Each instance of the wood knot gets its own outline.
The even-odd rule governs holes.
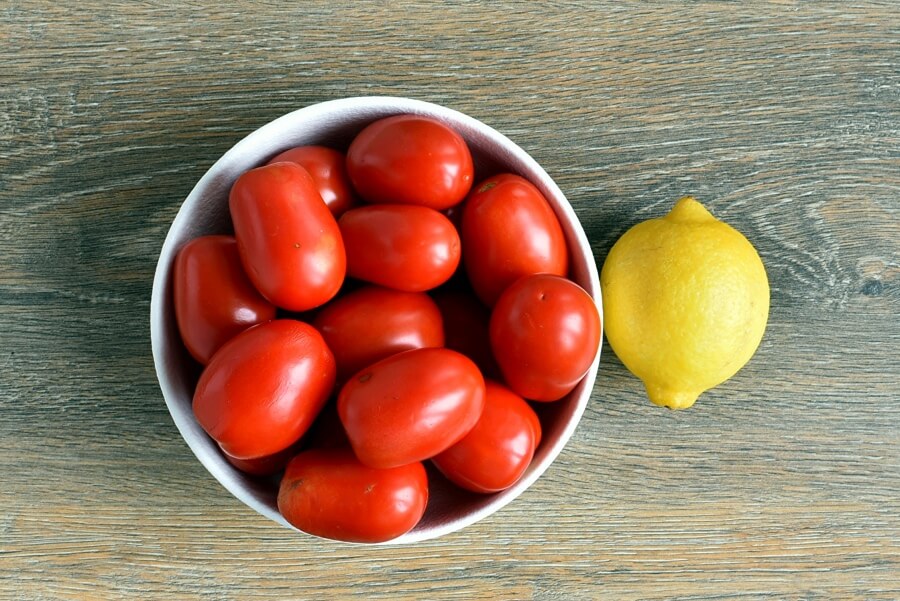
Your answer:
[[[878,296],[882,293],[884,289],[884,285],[881,280],[875,279],[871,279],[865,282],[861,290],[862,294],[868,296]]]

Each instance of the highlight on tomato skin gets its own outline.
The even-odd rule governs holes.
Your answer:
[[[280,485],[277,500],[278,509],[287,521],[304,532],[325,538],[347,542],[368,543],[386,542],[407,533],[419,523],[427,506],[429,495],[427,473],[421,462],[415,462],[387,469],[373,468],[362,464],[350,449],[319,449],[301,452],[288,465]]]
[[[484,411],[474,428],[458,442],[432,459],[432,463],[453,483],[468,490],[479,493],[492,493],[504,490],[516,483],[526,471],[531,462],[540,439],[540,422],[534,411],[525,400],[498,382],[487,380]]]

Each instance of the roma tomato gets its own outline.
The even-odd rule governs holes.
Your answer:
[[[293,163],[281,162],[250,170],[241,175],[231,189],[229,204],[242,263],[251,281],[262,294],[277,306],[293,311],[305,311],[325,303],[337,293],[344,279],[346,268],[344,247],[336,221],[321,197],[312,178],[306,170]]]
[[[522,177],[511,174],[501,174],[487,179],[476,186],[463,207],[461,238],[463,245],[463,261],[472,286],[479,298],[489,306],[493,306],[505,288],[521,277],[539,272],[566,276],[568,268],[568,252],[563,231],[551,207],[537,188]]]
[[[294,444],[307,430],[328,399],[335,382],[335,365],[333,356],[319,333],[310,325],[292,320],[276,320],[247,329],[223,346],[202,373],[194,394],[193,411],[201,427],[218,443],[225,453],[237,459],[254,459],[275,454]]]
[[[313,424],[301,440],[302,445],[306,449],[350,448],[350,444],[337,412],[336,398],[333,402],[328,402],[319,414]]]
[[[484,405],[484,380],[476,365],[469,359],[457,352],[442,348],[428,348],[407,351],[387,358],[355,374],[341,390],[338,399],[338,412],[354,450],[362,463],[373,467],[388,468],[430,458],[454,444],[472,429],[480,416]]]
[[[322,335],[335,357],[337,365],[337,381],[341,383],[360,370],[380,360],[399,352],[416,348],[444,346],[444,335],[440,311],[435,303],[427,294],[419,292],[406,292],[375,286],[366,286],[338,298],[321,309],[313,323]]]
[[[336,219],[347,210],[359,204],[354,192],[346,171],[346,158],[344,154],[336,150],[322,146],[301,146],[290,149],[279,154],[269,161],[270,164],[280,162],[293,162],[304,168],[311,176],[323,200]]]
[[[439,309],[444,327],[444,346],[461,353],[473,360],[485,376],[499,375],[499,370],[491,352],[489,334],[489,326],[490,312],[470,291],[442,287],[430,293]]]
[[[533,406],[529,405],[532,410],[528,415],[532,423],[532,425],[535,435],[535,440],[534,444],[535,448],[535,452],[540,445],[542,438],[542,428],[540,418]],[[546,407],[548,406],[544,404],[538,404]]]
[[[174,264],[174,299],[176,319],[183,342],[193,357],[204,366],[223,344],[248,327],[274,319],[277,309],[258,293],[245,273],[241,264],[236,241],[232,236],[216,236],[197,237],[180,249]]]
[[[601,322],[597,308],[592,298],[578,285],[562,277],[545,274],[523,277],[506,289],[493,309],[490,322],[490,338],[493,351],[505,381],[512,390],[525,398],[537,401],[552,401],[560,399],[573,389],[588,371],[599,349]]]
[[[460,260],[460,242],[458,233],[450,221],[442,214],[432,209],[418,206],[385,204],[366,206],[348,211],[340,218],[339,225],[346,249],[347,272],[350,276],[372,283],[399,290],[418,292],[429,290],[447,281],[453,274]]]
[[[441,210],[461,202],[468,192],[473,182],[473,164],[470,152],[463,138],[451,128],[432,118],[413,115],[399,115],[382,119],[367,126],[351,143],[347,156],[348,174],[355,188],[364,200],[375,203],[415,204]]]
[[[486,383],[485,405],[481,416],[474,428],[458,442],[432,459],[435,466],[449,479],[460,487],[479,493],[491,493],[506,489],[518,481],[531,462],[540,434],[540,425],[536,414],[526,401],[507,388],[489,379]]]
[[[277,503],[279,510],[286,520],[297,528],[312,535],[348,542],[371,543],[384,542],[398,537],[412,529],[421,519],[427,505],[428,495],[427,475],[423,465],[417,462],[388,469],[377,469],[361,464],[350,449],[308,450],[298,455],[289,463],[279,489]]]
[[[239,459],[231,456],[223,450],[222,451],[224,457],[231,465],[245,473],[256,476],[267,476],[275,474],[283,470],[287,464],[296,454],[300,452],[302,446],[302,438],[301,440],[287,448],[272,455],[251,459]]]

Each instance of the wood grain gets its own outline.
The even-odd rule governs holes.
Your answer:
[[[896,599],[900,597],[900,9],[893,3],[454,3],[46,2],[0,2],[0,474],[0,599],[601,599]],[[757,355],[732,381],[703,396],[692,411],[676,413],[656,409],[607,346],[590,407],[570,444],[543,478],[498,515],[437,541],[401,548],[361,548],[298,537],[256,515],[228,495],[196,462],[171,422],[155,380],[148,331],[150,285],[159,249],[178,206],[207,167],[237,140],[274,117],[319,100],[373,94],[409,96],[444,104],[481,119],[529,150],[563,188],[584,224],[599,264],[616,238],[637,221],[662,214],[679,195],[693,194],[755,242],[773,284],[769,327]]]

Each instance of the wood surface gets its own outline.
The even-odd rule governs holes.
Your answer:
[[[900,7],[895,3],[631,3],[131,2],[0,0],[0,558],[0,599],[490,599],[583,600],[606,599],[899,599],[900,588]],[[481,119],[522,145],[556,179],[582,220],[600,265],[616,238],[638,221],[663,214],[678,196],[691,193],[752,240],[766,264],[772,287],[770,323],[757,355],[733,380],[706,394],[686,413],[652,407],[638,382],[604,345],[599,381],[576,435],[544,477],[512,504],[480,523],[436,541],[401,548],[370,548],[335,544],[294,534],[255,514],[227,493],[194,458],[169,417],[156,381],[149,342],[149,297],[156,258],[179,205],[205,170],[238,139],[280,114],[323,100],[356,95],[399,95],[437,102]]]

